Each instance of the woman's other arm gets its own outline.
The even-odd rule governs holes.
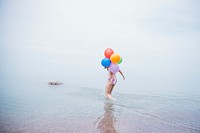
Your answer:
[[[125,77],[122,71],[120,69],[119,72],[125,81]]]

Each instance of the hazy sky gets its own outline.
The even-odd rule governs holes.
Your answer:
[[[188,47],[197,48],[199,43],[200,21],[200,2],[197,0],[154,0],[150,1],[146,0],[103,0],[99,1],[91,0],[62,0],[58,1],[54,0],[51,1],[47,0],[36,1],[28,0],[21,0],[17,1],[13,0],[1,0],[0,5],[1,33],[1,44],[5,45],[5,42],[13,44],[13,42],[20,47],[17,43],[23,44],[46,52],[54,52],[58,53],[77,52],[77,47],[78,48],[89,48],[92,50],[90,51],[99,50],[94,47],[101,45],[103,50],[109,46],[121,51],[122,46],[125,53],[133,51],[134,54],[135,51],[141,50],[148,53],[152,50],[165,51],[170,47],[188,49]],[[68,50],[62,49],[67,47]],[[79,50],[78,52],[85,52]]]
[[[162,73],[164,78],[183,77],[185,76],[185,80],[195,80],[196,85],[200,75],[200,41],[199,37],[200,33],[200,0],[109,0],[102,0],[100,1],[94,0],[18,0],[0,0],[0,56],[1,64],[5,64],[2,70],[9,66],[10,61],[14,69],[20,61],[27,61],[33,58],[38,58],[37,63],[41,63],[44,58],[37,57],[40,53],[51,55],[52,58],[59,58],[63,56],[72,55],[86,56],[96,60],[90,63],[98,64],[103,57],[103,52],[107,47],[111,47],[118,53],[123,56],[124,61],[122,66],[130,77],[138,79],[147,77],[158,76]],[[174,73],[179,76],[173,75]]]

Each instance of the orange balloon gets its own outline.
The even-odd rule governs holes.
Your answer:
[[[117,54],[112,54],[110,58],[111,62],[115,64],[119,62],[120,60],[120,56]]]
[[[107,48],[104,52],[104,54],[106,58],[110,58],[111,55],[115,53],[114,52],[111,48]]]

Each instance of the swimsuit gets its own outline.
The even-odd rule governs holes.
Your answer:
[[[117,82],[117,80],[115,76],[110,76],[108,79],[109,82],[110,80],[111,84],[115,85]],[[115,72],[111,71],[110,67],[109,66],[108,70],[110,73],[115,75],[117,72]]]
[[[117,82],[117,79],[112,77],[108,79],[114,86]]]

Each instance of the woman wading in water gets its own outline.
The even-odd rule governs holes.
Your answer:
[[[106,85],[105,94],[108,98],[112,98],[111,94],[113,89],[117,82],[116,73],[119,72],[125,81],[125,76],[124,76],[122,71],[120,70],[118,65],[116,64],[111,64],[110,66],[106,68],[108,71],[108,80]]]

